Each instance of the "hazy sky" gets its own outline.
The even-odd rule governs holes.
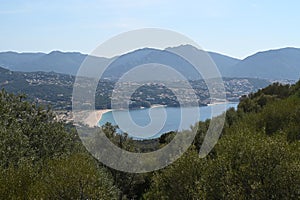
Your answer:
[[[255,0],[184,0],[62,0],[54,0],[50,1],[38,0],[0,0],[0,51],[37,52],[49,52],[53,50],[70,51],[79,51],[85,53],[89,53],[102,42],[117,34],[134,29],[150,27],[170,29],[181,33],[190,37],[206,50],[210,50],[239,58],[243,58],[257,51],[291,46],[300,48],[300,1],[296,0],[287,1]]]

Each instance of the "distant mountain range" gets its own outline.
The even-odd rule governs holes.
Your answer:
[[[265,78],[274,79],[272,78],[279,79],[291,79],[298,80],[300,77],[300,49],[294,48],[281,48],[283,49],[271,50],[257,53],[248,57],[243,60],[239,62],[227,71],[229,73],[224,73],[224,76],[241,76],[254,77]]]
[[[278,79],[287,79],[298,80],[300,77],[300,49],[294,48],[281,48],[283,49],[271,50],[257,53],[241,60],[213,52],[208,53],[217,66],[223,77],[246,77],[255,78]],[[75,75],[87,55],[74,52],[66,52],[54,51],[48,54],[42,53],[27,53],[5,52],[0,53],[0,67],[14,71],[33,72],[38,71],[49,72],[53,71],[59,73]],[[187,45],[171,48],[164,50],[160,50],[148,48],[138,50],[116,57],[114,61],[110,66],[105,73],[105,77],[114,78],[120,77],[124,73],[135,66],[147,63],[159,63],[171,66],[191,79],[198,78],[195,75],[195,70],[187,61],[172,53],[168,50],[184,51],[191,54],[196,52],[203,53],[203,51],[199,50],[192,46]],[[94,57],[95,65],[109,63],[111,60],[107,58],[100,58]],[[5,69],[0,69],[0,72]]]
[[[24,53],[8,52],[4,52],[0,53],[0,67],[8,69],[13,71],[32,72],[40,71],[47,72],[51,72],[51,71],[59,73],[68,74],[72,74],[72,75],[76,74],[81,64],[86,57],[86,55],[79,53],[66,52],[66,53],[58,51],[54,51],[48,54],[42,53]]]

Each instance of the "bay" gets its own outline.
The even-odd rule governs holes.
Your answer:
[[[157,138],[162,134],[171,131],[176,131],[187,130],[198,121],[204,121],[211,118],[222,114],[224,110],[224,105],[226,109],[233,108],[237,108],[238,102],[228,102],[221,104],[214,104],[206,106],[198,107],[200,112],[200,117],[195,119],[192,113],[196,111],[197,107],[182,107],[184,108],[176,107],[165,107],[161,106],[150,108],[130,110],[116,110],[107,112],[103,114],[98,124],[100,126],[104,125],[105,123],[109,122],[113,125],[119,125],[115,122],[114,115],[121,119],[128,119],[128,112],[134,123],[139,126],[144,127],[152,122],[149,114],[150,109],[152,118],[161,118],[162,109],[164,109],[166,114],[165,122],[162,128],[156,133],[147,139],[153,138]],[[119,133],[126,132],[132,137],[136,139],[142,139],[135,136],[130,135],[131,129],[132,124],[128,123],[122,129],[118,130]],[[190,113],[192,115],[186,115],[180,127],[182,128],[178,128],[181,121],[181,112]],[[212,109],[214,109],[214,116],[212,116]]]

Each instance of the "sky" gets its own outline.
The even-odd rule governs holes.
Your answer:
[[[11,1],[5,0],[0,0],[0,51],[35,52],[50,52],[54,50],[90,53],[100,44],[114,36],[127,31],[143,28],[159,28],[172,30],[187,36],[199,44],[203,49],[220,53],[242,59],[256,52],[261,51],[286,47],[295,47],[300,48],[300,1],[296,0],[285,1],[257,0],[184,0],[62,0],[15,0]]]

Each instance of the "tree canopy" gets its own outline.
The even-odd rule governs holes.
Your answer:
[[[1,90],[0,98],[0,199],[173,199],[300,199],[300,194],[300,81],[293,85],[283,85],[276,83],[247,96],[242,97],[237,110],[231,109],[224,113],[226,121],[220,138],[214,149],[204,158],[200,158],[198,153],[211,120],[198,123],[197,134],[192,145],[183,156],[167,167],[158,171],[144,174],[132,174],[118,171],[104,166],[91,156],[85,149],[72,125],[57,121],[55,115],[51,110],[27,102],[24,95],[13,95]],[[102,128],[103,133],[117,146],[131,152],[146,152],[162,148],[170,142],[177,132],[169,132],[156,139],[140,141],[133,140],[126,134],[121,135],[117,133],[117,127],[107,123]],[[100,148],[98,144],[93,144]]]

